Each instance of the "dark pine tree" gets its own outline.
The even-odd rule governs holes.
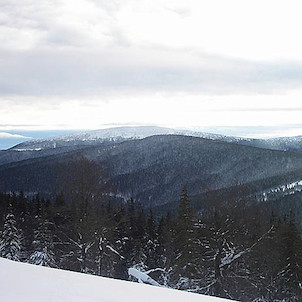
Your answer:
[[[177,283],[176,287],[182,289],[190,287],[188,280],[194,276],[196,272],[196,269],[192,261],[192,257],[194,249],[194,230],[193,211],[191,207],[186,187],[184,187],[181,194],[180,199],[178,216],[176,220],[175,232],[176,236],[175,237],[174,246],[176,253],[174,264],[173,272],[174,278],[173,277],[175,283],[177,279]]]
[[[171,279],[173,270],[173,266],[175,259],[175,250],[173,245],[175,237],[175,231],[174,222],[171,217],[169,212],[166,217],[161,219],[158,226],[158,238],[157,255],[158,259],[157,259],[159,267],[164,269],[165,273],[161,275],[161,278],[159,279],[159,283],[165,286],[173,286]]]
[[[146,227],[146,243],[145,247],[146,261],[146,265],[148,269],[152,269],[158,267],[159,265],[159,258],[161,258],[157,255],[158,239],[157,229],[152,210],[150,209]]]
[[[290,211],[289,217],[285,219],[284,223],[281,224],[280,229],[278,235],[279,246],[280,252],[280,270],[277,275],[278,296],[286,301],[301,301],[302,297],[302,243],[301,234],[296,224],[294,214]]]

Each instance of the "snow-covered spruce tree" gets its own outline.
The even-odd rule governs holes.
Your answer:
[[[49,267],[57,267],[55,256],[53,250],[54,250],[52,234],[48,226],[48,221],[43,221],[40,217],[39,220],[38,228],[34,233],[34,237],[33,246],[34,250],[29,259],[29,263]]]
[[[12,213],[8,213],[5,219],[3,230],[1,235],[0,244],[0,256],[11,260],[20,261],[21,243],[21,234],[17,227],[16,226],[16,222],[15,217]]]

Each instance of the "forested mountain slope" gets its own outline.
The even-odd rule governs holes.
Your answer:
[[[215,141],[219,141],[233,143],[267,149],[295,152],[302,152],[302,136],[290,137],[285,137],[269,139],[255,139],[227,136],[219,134],[201,132],[188,130],[167,128],[154,126],[140,126],[138,127],[119,127],[104,129],[78,132],[70,134],[44,139],[40,139],[30,140],[19,144],[7,150],[0,150],[0,165],[24,160],[28,159],[61,154],[73,151],[84,149],[88,147],[110,145],[120,142],[141,139],[156,135],[182,135],[210,139]]]
[[[216,140],[220,140],[228,142],[233,142],[245,144],[252,144],[254,140],[239,138],[208,133],[198,132],[187,130],[175,129],[153,126],[142,126],[138,127],[120,127],[97,130],[86,131],[44,139],[40,139],[30,140],[19,144],[7,150],[0,151],[0,165],[13,162],[52,155],[56,155],[89,147],[94,146],[108,145],[120,142],[145,138],[156,135],[181,135],[192,136]]]
[[[295,180],[291,175],[299,175],[299,171],[302,167],[302,155],[297,153],[284,152],[251,147],[236,144],[193,137],[174,135],[165,135],[161,136],[155,136],[97,147],[88,147],[80,151],[76,151],[18,162],[0,166],[0,191],[11,191],[23,190],[27,192],[55,192],[58,184],[60,165],[69,161],[80,154],[98,164],[102,164],[103,168],[107,171],[109,178],[108,185],[112,191],[112,195],[117,195],[127,200],[131,197],[147,206],[163,204],[177,199],[179,191],[186,184],[192,195],[217,189],[249,183],[283,175],[291,181]]]

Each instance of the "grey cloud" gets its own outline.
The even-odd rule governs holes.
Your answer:
[[[258,93],[270,93],[281,92],[300,87],[302,78],[302,63],[290,62],[262,63],[239,60],[197,52],[193,49],[184,48],[178,49],[147,44],[143,46],[129,40],[124,30],[115,24],[116,13],[125,3],[120,0],[107,1],[103,0],[91,1],[103,12],[106,19],[106,29],[103,33],[108,39],[106,46],[96,48],[84,30],[76,30],[67,24],[63,24],[56,20],[56,6],[61,5],[60,1],[48,0],[41,2],[30,0],[17,1],[12,0],[0,3],[0,11],[4,14],[3,25],[20,29],[29,28],[38,30],[41,36],[34,50],[18,51],[0,51],[0,95],[65,95],[97,94],[107,90],[137,89],[157,91],[162,90],[201,92],[209,94]],[[172,7],[166,8],[184,16],[190,13],[186,7]]]
[[[164,55],[160,52],[152,54],[146,52],[145,61],[137,59],[135,51],[131,54],[131,48],[129,52],[120,51],[113,53],[101,51],[41,51],[9,52],[1,51],[0,56],[0,67],[2,76],[0,78],[0,95],[67,95],[94,94],[110,89],[126,89],[165,90],[200,92],[212,94],[253,93],[270,93],[281,92],[300,87],[302,79],[302,65],[291,63],[254,63],[212,56],[210,60],[206,54],[203,60],[200,55],[196,60],[196,66],[192,66],[192,57],[186,66],[187,55],[179,55],[185,60],[178,62],[174,58],[170,62],[168,53]],[[141,50],[140,54],[141,58],[145,52]]]
[[[86,37],[75,30],[61,26],[56,26],[49,30],[45,36],[44,41],[46,45],[53,46],[57,46],[55,45],[61,46],[68,45],[69,47],[72,46],[80,46],[84,44],[86,39]]]
[[[0,140],[1,138],[10,139],[29,139],[32,137],[24,136],[25,135],[11,133],[0,131]]]
[[[105,0],[91,0],[96,6],[101,7],[101,8],[106,10],[107,14],[108,13],[114,14],[125,2],[124,0],[113,0],[109,1]]]
[[[13,29],[20,32],[28,30],[37,34],[38,38],[35,45],[36,49],[43,49],[48,48],[53,49],[65,47],[69,49],[73,48],[85,48],[88,50],[94,48],[96,44],[95,38],[101,37],[105,37],[106,42],[103,41],[105,45],[112,47],[127,47],[131,44],[125,33],[116,23],[117,20],[115,14],[118,12],[121,5],[120,1],[91,1],[96,7],[96,16],[91,19],[79,20],[79,24],[75,27],[66,20],[60,16],[60,9],[65,1],[46,0],[41,3],[34,0],[23,0],[22,3],[12,0],[6,3],[0,3],[0,24],[7,29]],[[5,35],[2,38],[4,42],[12,38]],[[94,34],[90,35],[93,28]],[[6,45],[2,45],[0,48],[6,47]],[[17,40],[17,34],[14,40]]]
[[[39,29],[40,30],[44,30],[48,28],[51,22],[55,9],[58,4],[56,0],[46,0],[42,2],[38,2],[34,0],[23,0],[22,2],[14,0],[11,0],[0,3],[0,8],[3,15],[1,25],[22,29],[26,27]]]
[[[180,17],[185,18],[191,15],[192,12],[190,8],[186,7],[167,7],[166,9],[170,11],[179,15]]]
[[[101,30],[108,27],[110,28],[114,23],[111,24],[112,18],[109,14],[109,6],[103,3],[97,7],[96,14],[97,15],[96,20],[87,18],[86,20],[79,20],[79,24],[74,28],[73,23],[68,22],[68,15],[64,16],[62,11],[65,11],[65,15],[69,12],[64,7],[64,1],[50,0],[45,0],[42,2],[38,2],[34,0],[23,0],[22,2],[14,0],[4,3],[0,3],[0,12],[1,25],[6,28],[11,28],[22,31],[27,30],[34,30],[38,32],[40,36],[36,46],[44,48],[48,46],[55,46],[56,44],[60,46],[83,46],[92,47],[91,41],[89,39],[89,34],[90,28],[86,28],[87,24],[92,27],[99,23]],[[112,13],[117,9],[112,7]]]

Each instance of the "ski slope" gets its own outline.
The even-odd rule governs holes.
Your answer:
[[[195,294],[159,287],[131,282],[100,277],[56,269],[42,267],[24,263],[14,262],[0,257],[0,301],[11,302],[36,302],[34,301],[45,302],[69,301],[76,302],[92,301],[105,302],[165,302],[169,301],[178,302],[188,301],[193,302],[225,302],[229,300]]]

